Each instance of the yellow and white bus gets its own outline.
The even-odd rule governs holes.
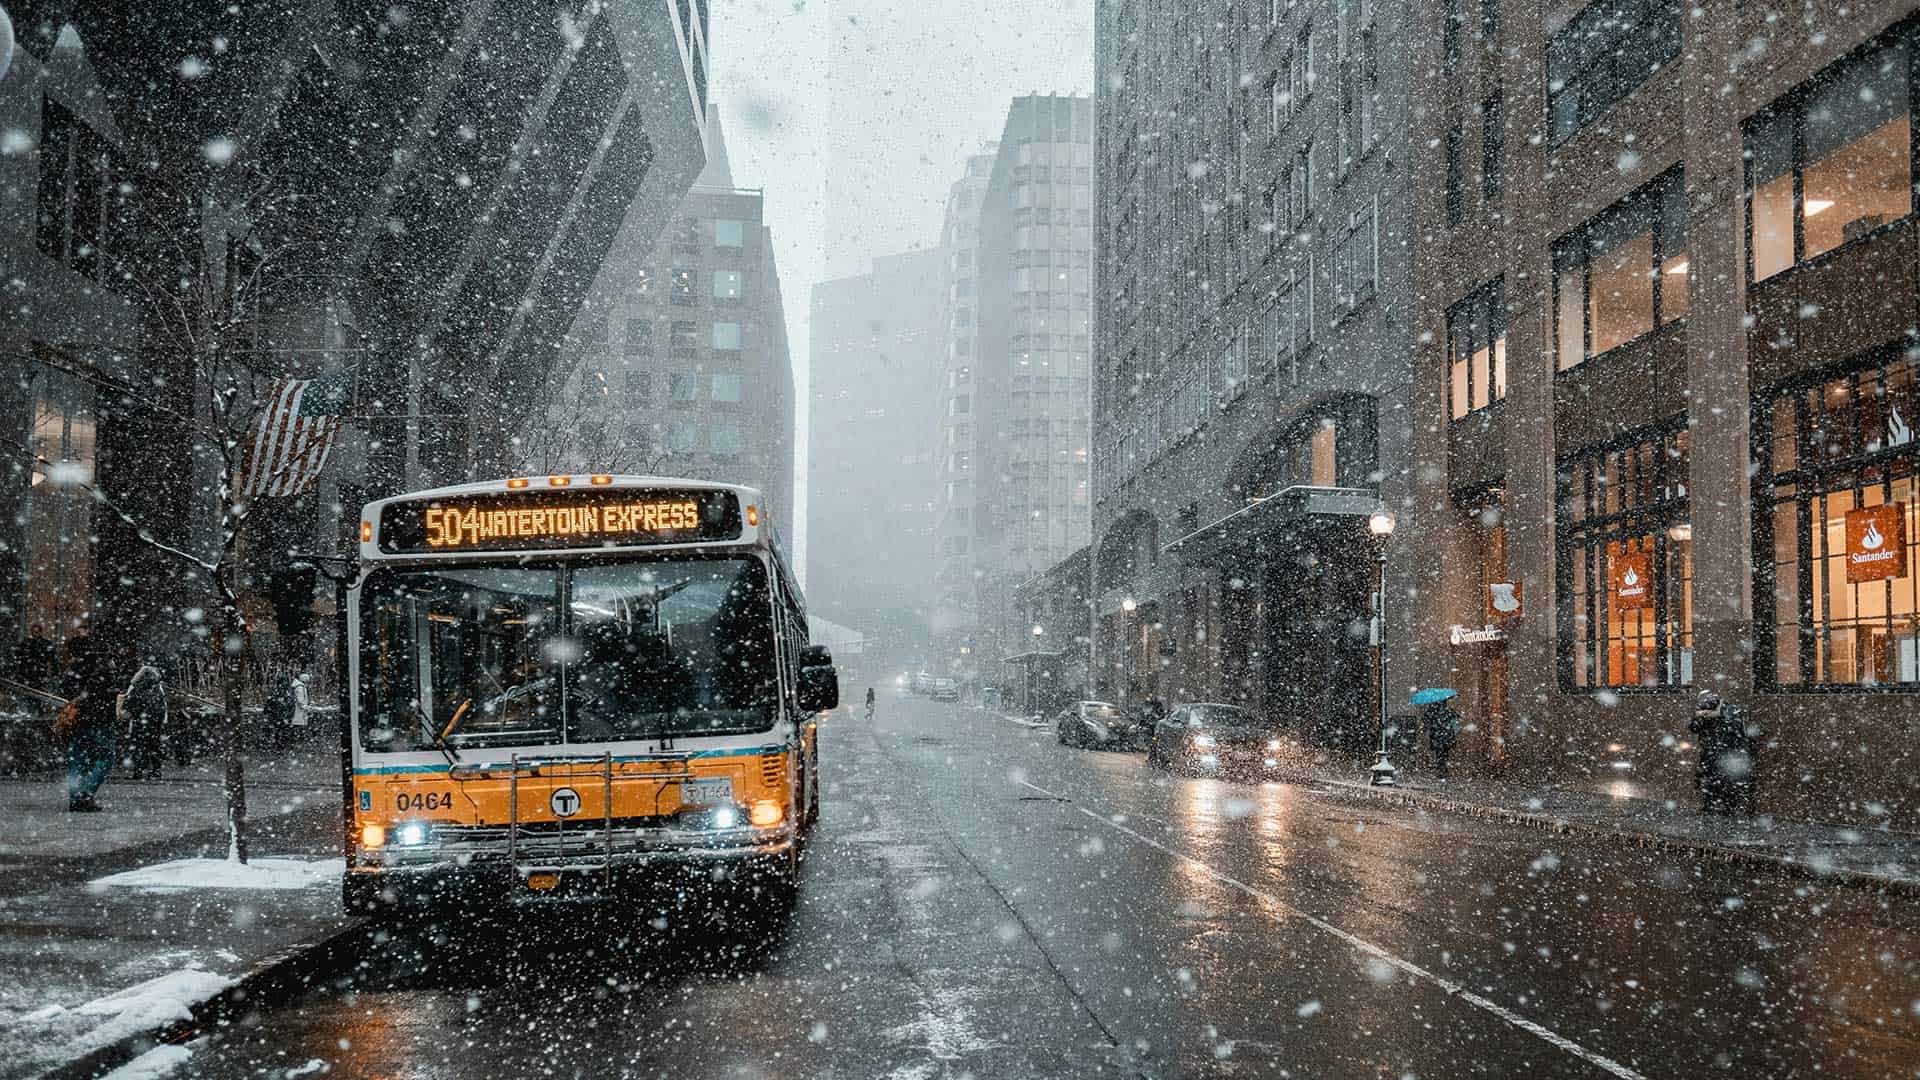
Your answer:
[[[369,503],[362,514],[358,565],[343,598],[350,723],[344,724],[346,845],[345,900],[349,911],[519,898],[619,898],[672,868],[761,882],[778,902],[791,900],[801,843],[818,812],[817,714],[838,705],[837,677],[826,649],[809,644],[804,604],[759,494],[752,488],[696,481],[608,475],[555,475],[452,486]]]

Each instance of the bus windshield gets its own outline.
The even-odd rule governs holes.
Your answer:
[[[779,690],[767,572],[758,559],[739,558],[600,561],[558,565],[462,566],[378,571],[367,580],[361,600],[361,746],[374,752],[584,743],[756,732],[772,728]]]

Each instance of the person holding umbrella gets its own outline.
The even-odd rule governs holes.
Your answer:
[[[1433,756],[1436,777],[1443,783],[1448,779],[1448,760],[1461,728],[1461,718],[1452,703],[1458,692],[1447,688],[1427,688],[1416,692],[1410,700],[1411,704],[1422,706],[1428,742]]]

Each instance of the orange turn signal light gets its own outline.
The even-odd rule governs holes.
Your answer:
[[[766,827],[778,825],[784,816],[784,808],[779,801],[768,799],[753,801],[749,813],[749,821],[753,826]]]
[[[506,482],[508,489],[525,489],[529,484],[529,480],[523,477],[509,478]]]
[[[360,540],[364,543],[371,542],[373,535],[373,527],[371,521],[367,520],[363,520],[360,524]]]
[[[750,504],[746,508],[746,520],[748,525],[758,527],[760,520],[760,515],[756,505]]]
[[[362,848],[375,849],[385,846],[386,841],[386,829],[380,824],[368,824],[362,827],[360,835],[360,843]]]

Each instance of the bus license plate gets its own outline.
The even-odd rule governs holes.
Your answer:
[[[732,783],[730,777],[719,777],[683,781],[680,786],[680,797],[683,805],[694,806],[720,805],[732,802]]]

